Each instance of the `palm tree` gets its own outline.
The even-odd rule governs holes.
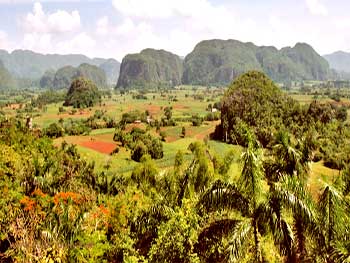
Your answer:
[[[298,145],[293,144],[291,136],[288,132],[284,131],[279,131],[276,136],[272,146],[271,147],[271,155],[269,160],[265,161],[264,165],[267,178],[269,182],[276,182],[282,177],[286,175],[291,176],[296,176],[300,179],[305,180],[307,175],[309,158],[308,156],[310,153],[306,150],[305,141],[299,141]],[[300,147],[302,151],[296,149],[296,145]]]
[[[295,237],[289,222],[284,216],[283,210],[287,209],[293,214],[298,214],[303,222],[313,222],[314,214],[305,190],[297,177],[286,176],[286,173],[281,173],[279,181],[264,185],[263,152],[252,133],[248,131],[246,135],[247,142],[248,147],[242,156],[243,165],[242,174],[238,182],[239,187],[233,184],[224,183],[220,181],[215,182],[210,189],[203,194],[199,202],[199,207],[206,210],[208,212],[226,209],[239,211],[242,218],[234,218],[231,225],[230,238],[228,249],[231,261],[238,261],[242,255],[243,248],[249,246],[253,253],[254,262],[263,262],[263,254],[261,248],[261,236],[271,233],[278,248],[282,256],[286,256],[286,261],[290,263],[295,254]]]
[[[346,205],[342,193],[334,186],[327,184],[325,184],[319,197],[318,206],[318,217],[319,225],[321,226],[318,241],[317,248],[320,253],[319,254],[323,257],[326,262],[338,262],[339,258],[344,258],[344,254],[348,254],[346,251],[349,244],[349,218],[345,209]],[[344,263],[348,261],[340,261]]]

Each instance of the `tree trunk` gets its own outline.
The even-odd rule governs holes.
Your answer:
[[[255,217],[253,220],[253,224],[254,232],[253,230],[254,237],[255,249],[254,254],[255,252],[255,262],[259,262],[258,263],[262,262],[262,257],[260,245],[260,241],[258,232],[258,228],[257,223]]]

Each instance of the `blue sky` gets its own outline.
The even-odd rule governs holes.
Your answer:
[[[346,0],[242,0],[109,0],[45,0],[41,1],[19,0],[0,0],[0,49],[11,51],[15,49],[28,49],[44,53],[82,53],[92,57],[111,57],[121,60],[125,54],[138,52],[146,47],[162,48],[183,56],[192,51],[196,43],[202,40],[215,38],[226,39],[235,39],[260,45],[273,45],[279,48],[286,46],[293,46],[297,42],[305,42],[311,44],[320,54],[326,54],[339,50],[350,51],[350,17],[348,13],[350,6],[350,1]]]

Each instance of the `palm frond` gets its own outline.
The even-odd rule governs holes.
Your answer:
[[[331,259],[336,263],[350,263],[350,241],[346,241],[348,242],[337,242],[333,244],[331,252]]]
[[[203,208],[207,211],[215,211],[219,210],[232,209],[240,211],[243,215],[247,215],[249,211],[249,200],[244,197],[241,193],[236,186],[231,184],[223,182],[219,180],[213,183],[211,188],[204,192],[200,199],[198,203],[198,208]]]
[[[311,222],[315,221],[316,216],[315,215],[315,207],[312,198],[309,193],[304,187],[302,183],[295,177],[285,176],[281,178],[280,183],[274,183],[273,188],[272,195],[276,198],[281,201],[282,205],[292,211],[296,215],[303,217],[303,221]]]
[[[230,238],[229,245],[227,249],[229,253],[229,261],[232,262],[239,262],[239,261],[243,255],[246,250],[245,248],[248,242],[252,237],[253,227],[251,223],[251,220],[247,219],[237,222],[233,230]]]

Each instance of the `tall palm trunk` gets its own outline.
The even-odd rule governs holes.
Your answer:
[[[302,219],[296,216],[295,219],[295,227],[297,242],[297,256],[298,262],[305,262],[306,258],[307,258],[307,254],[305,241],[304,228],[303,224]]]
[[[256,218],[254,217],[252,222],[253,226],[254,243],[255,249],[254,254],[255,252],[255,262],[259,262],[258,263],[262,262],[262,256],[261,251],[260,240],[258,232],[258,227]]]

